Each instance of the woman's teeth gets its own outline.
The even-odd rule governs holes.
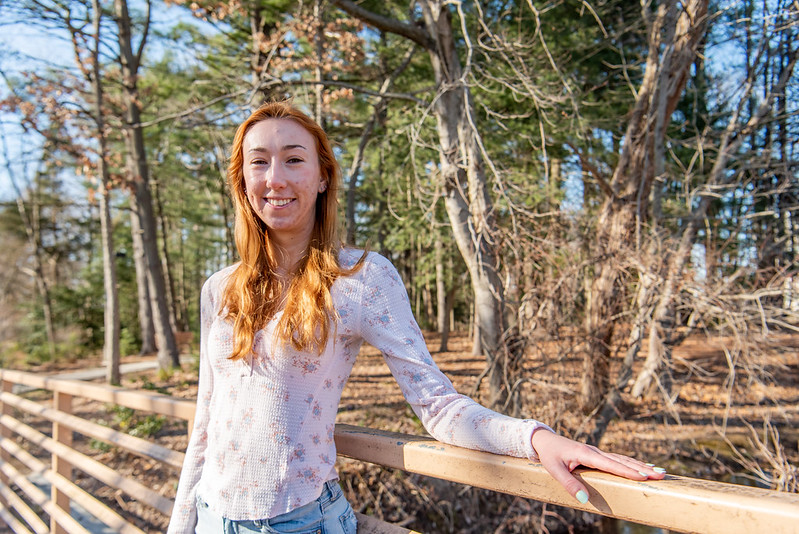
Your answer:
[[[293,200],[291,199],[267,199],[267,202],[274,206],[279,207],[284,206],[291,202]]]

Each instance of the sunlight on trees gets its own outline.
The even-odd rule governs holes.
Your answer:
[[[442,352],[451,329],[470,332],[485,363],[483,401],[515,415],[529,414],[543,394],[530,377],[530,366],[568,361],[582,381],[580,396],[568,402],[586,413],[583,427],[568,429],[598,443],[612,420],[652,402],[665,418],[676,421],[681,388],[703,372],[674,357],[675,349],[689,338],[725,338],[730,388],[742,377],[768,386],[773,378],[759,359],[770,336],[799,334],[799,181],[797,177],[797,40],[799,5],[787,0],[596,2],[293,1],[57,2],[13,0],[0,5],[7,27],[45,30],[61,43],[57,62],[11,54],[0,60],[4,84],[0,99],[3,181],[14,186],[0,195],[0,243],[5,251],[0,278],[2,365],[21,365],[106,350],[107,362],[131,352],[156,352],[163,368],[178,364],[175,333],[197,330],[199,288],[210,273],[235,260],[230,205],[224,183],[227,148],[236,124],[263,100],[290,98],[326,126],[342,166],[341,217],[346,241],[388,255],[404,277],[419,324],[441,333]],[[776,431],[765,429],[754,443],[784,466],[785,450],[772,443]]]

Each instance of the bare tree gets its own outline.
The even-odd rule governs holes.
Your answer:
[[[649,23],[649,47],[643,80],[637,92],[635,104],[626,130],[620,159],[609,182],[598,175],[605,197],[596,226],[600,266],[591,286],[585,328],[589,336],[587,349],[584,356],[581,404],[585,410],[592,410],[604,399],[610,388],[610,351],[616,317],[624,303],[627,270],[625,258],[642,249],[642,241],[649,217],[650,200],[654,181],[665,172],[664,152],[666,128],[680,97],[697,50],[705,32],[708,4],[707,0],[691,0],[684,2],[670,0],[660,4],[652,18],[648,1],[642,5],[643,16]]]
[[[106,381],[111,384],[117,384],[121,382],[120,367],[120,328],[119,297],[117,289],[117,275],[110,202],[111,182],[107,158],[107,139],[103,105],[104,98],[100,56],[102,20],[103,12],[99,0],[92,0],[92,10],[93,14],[92,27],[94,39],[94,45],[91,51],[91,73],[88,77],[91,81],[94,94],[94,106],[93,118],[96,125],[99,148],[100,204],[101,237],[102,245],[105,298],[104,323],[104,360],[106,367]],[[75,49],[76,58],[80,58],[80,51]],[[89,75],[85,70],[83,75]]]
[[[431,105],[437,124],[441,170],[440,179],[443,186],[446,209],[455,240],[469,271],[475,298],[475,318],[479,328],[481,349],[487,360],[487,372],[491,398],[489,402],[496,406],[504,403],[507,392],[502,376],[507,349],[504,343],[504,289],[499,275],[497,230],[489,183],[486,172],[475,110],[455,37],[450,3],[440,0],[424,0],[417,3],[422,15],[421,20],[407,22],[389,18],[367,10],[349,0],[333,0],[333,3],[351,15],[385,32],[402,36],[418,45],[428,52],[438,90]]]
[[[133,198],[131,208],[138,228],[134,225],[133,232],[141,232],[143,251],[147,266],[147,284],[157,344],[159,366],[164,369],[179,366],[179,353],[169,317],[170,310],[166,298],[166,287],[157,245],[157,233],[151,192],[138,93],[138,72],[149,29],[149,15],[150,1],[146,3],[148,11],[144,28],[139,38],[138,46],[134,51],[131,19],[126,0],[115,0],[115,14],[118,30],[119,58],[122,70],[123,94],[126,110],[125,122],[123,132],[125,140],[128,176]]]
[[[648,388],[660,369],[668,368],[670,364],[672,342],[670,338],[675,322],[674,306],[678,285],[688,260],[698,231],[703,227],[710,204],[717,196],[713,193],[729,185],[740,174],[729,172],[728,165],[730,160],[751,133],[759,129],[767,119],[777,95],[783,95],[792,76],[799,52],[799,47],[795,46],[786,53],[786,63],[777,82],[747,121],[741,125],[740,120],[744,107],[755,87],[754,73],[750,74],[740,103],[731,115],[726,128],[719,143],[719,150],[706,184],[699,193],[701,199],[691,215],[675,250],[670,253],[663,281],[658,287],[658,295],[652,316],[649,334],[649,350],[645,363],[632,388],[632,395],[638,397]],[[762,46],[767,48],[768,38],[764,36]]]

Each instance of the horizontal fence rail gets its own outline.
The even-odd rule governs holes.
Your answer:
[[[72,448],[73,431],[176,469],[180,468],[185,454],[77,417],[70,412],[73,398],[91,399],[188,421],[190,430],[195,403],[154,393],[83,382],[46,377],[18,371],[0,370],[0,457],[0,518],[16,533],[89,532],[70,513],[70,503],[78,504],[117,533],[142,533],[140,529],[72,482],[73,469],[79,470],[168,516],[174,502],[135,480],[121,475]],[[670,475],[665,480],[637,482],[590,470],[575,471],[592,492],[589,502],[582,506],[548,475],[539,463],[445,445],[430,438],[337,424],[335,436],[338,455],[406,471],[675,531],[731,534],[761,532],[772,534],[793,534],[799,531],[799,495]],[[406,533],[411,531],[359,514],[359,533]],[[11,392],[20,386],[53,392],[52,406],[28,400]],[[12,416],[15,409],[52,423],[51,438]],[[50,452],[52,458],[49,465],[17,444],[20,440]],[[37,476],[47,481],[52,489],[50,497],[30,480]],[[50,519],[49,527],[35,509],[43,511]]]
[[[348,425],[336,425],[336,444],[339,455],[433,477],[600,514],[637,523],[682,532],[799,534],[799,495],[737,485],[671,475],[660,481],[633,481],[593,470],[579,469],[575,471],[590,490],[591,498],[587,504],[581,505],[537,463],[528,460],[495,455],[443,444],[430,438],[390,432]]]

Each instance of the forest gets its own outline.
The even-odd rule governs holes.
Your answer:
[[[755,388],[761,393],[756,403],[781,415],[736,420],[758,453],[735,448],[737,465],[767,488],[799,490],[796,399],[799,386],[799,83],[799,3],[795,0],[473,0],[193,0],[1,0],[0,129],[0,366],[20,368],[103,355],[109,383],[120,384],[119,359],[131,354],[155,354],[164,372],[177,366],[187,339],[196,346],[200,289],[207,276],[236,260],[231,204],[225,182],[228,151],[236,126],[263,101],[289,99],[323,125],[334,145],[344,178],[338,197],[345,243],[379,252],[392,260],[404,279],[418,323],[432,338],[431,351],[445,353],[454,339],[469,340],[462,353],[481,360],[473,389],[488,406],[517,416],[533,412],[557,383],[543,387],[533,371],[552,364],[575,380],[565,405],[583,419],[564,429],[598,444],[613,421],[646,411],[678,424],[681,393],[720,375],[719,401],[729,412]],[[714,364],[684,355],[687,346],[717,348]]]

